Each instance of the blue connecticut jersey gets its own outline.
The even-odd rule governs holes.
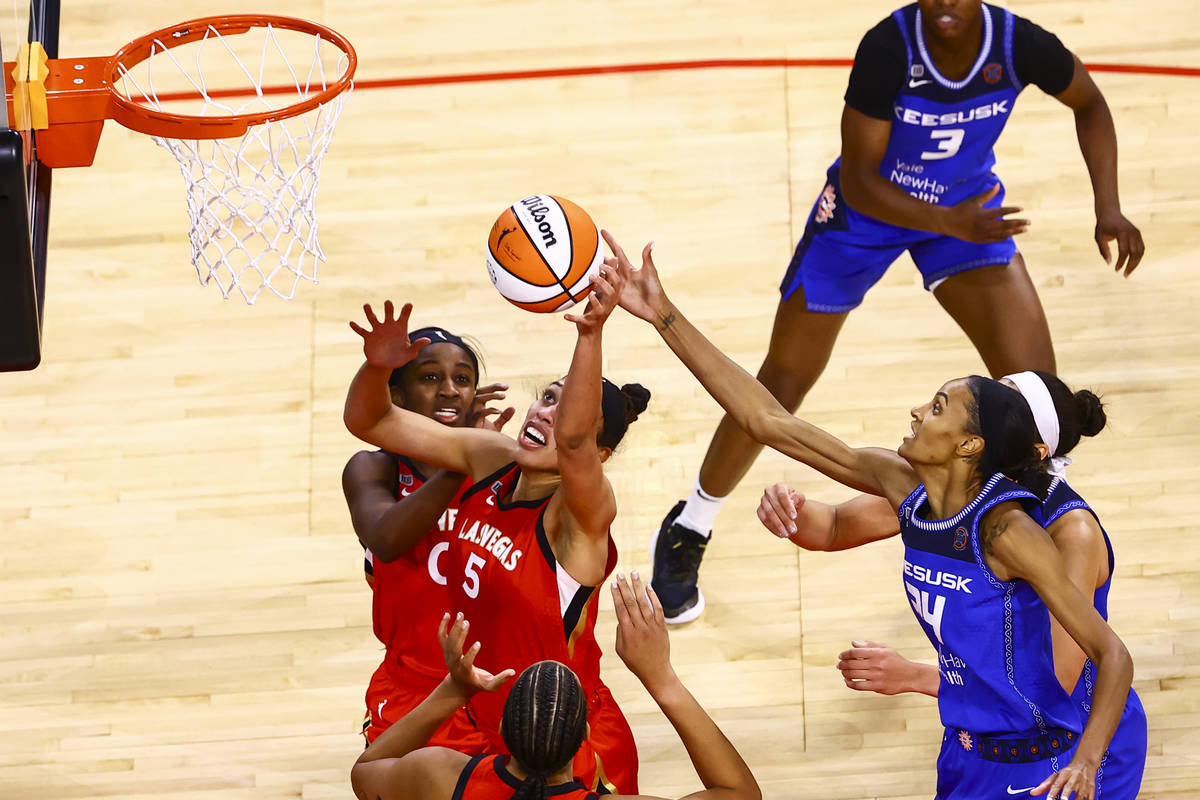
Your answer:
[[[1145,713],[1138,694],[1131,688],[1117,728],[1102,761],[1096,780],[1096,797],[1100,800],[1132,800],[1138,796],[1147,750],[1147,726]],[[1045,500],[1037,507],[1029,509],[1032,518],[1047,529],[1064,515],[1073,510],[1085,510],[1095,518],[1099,526],[1099,518],[1082,497],[1062,479],[1056,477],[1050,484]],[[1097,670],[1093,662],[1088,658],[1070,696],[1085,722],[1091,713]],[[1108,597],[1115,566],[1115,559],[1110,537],[1100,524],[1106,548],[1109,577],[1093,592],[1094,607],[1104,619],[1108,619]]]
[[[907,73],[895,100],[891,132],[885,156],[880,165],[880,174],[918,199],[937,205],[952,205],[987,190],[997,181],[991,170],[995,164],[994,145],[1011,114],[1022,86],[1013,61],[1013,14],[1003,9],[982,5],[983,33],[980,52],[967,75],[960,80],[952,80],[940,74],[926,48],[919,7],[914,3],[893,13],[907,50]]]
[[[940,680],[938,702],[942,725],[983,733],[1037,733],[1057,727],[1079,732],[1082,727],[1079,711],[1058,682],[1053,665],[1049,611],[1026,581],[1000,581],[987,566],[979,540],[979,523],[988,510],[1005,501],[1016,501],[1032,510],[1040,502],[1034,494],[998,474],[989,479],[980,494],[961,511],[947,520],[928,520],[927,494],[922,484],[901,504],[898,512],[905,549],[903,585],[918,620],[937,651]]]

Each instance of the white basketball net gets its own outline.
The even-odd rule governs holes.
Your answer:
[[[301,278],[317,284],[317,262],[327,260],[317,240],[315,200],[322,162],[341,112],[347,91],[305,114],[249,127],[241,138],[198,140],[153,137],[155,142],[175,155],[186,183],[192,257],[201,285],[214,281],[226,299],[236,289],[250,305],[265,288],[284,299],[291,299]],[[153,109],[164,110],[164,103],[178,102],[182,93],[199,109],[187,112],[196,116],[256,113],[290,106],[324,90],[327,84],[325,59],[332,45],[311,34],[312,60],[301,76],[278,41],[276,30],[268,25],[234,37],[224,37],[211,26],[195,47],[195,64],[184,65],[174,52],[157,42],[150,56],[136,69],[144,88],[124,66],[120,67],[124,94]],[[204,72],[215,47],[223,63],[220,72],[251,84],[238,98],[212,97]],[[261,31],[262,41],[255,69],[250,69],[229,42],[237,38],[240,52],[247,53],[244,40]],[[280,72],[281,66],[290,76],[284,94],[264,81]],[[169,93],[163,83],[179,86],[182,74],[185,92]],[[331,80],[336,80],[346,57],[344,53]]]

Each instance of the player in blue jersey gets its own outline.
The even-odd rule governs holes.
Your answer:
[[[783,406],[794,412],[824,369],[846,316],[899,256],[908,251],[923,276],[925,286],[967,334],[992,377],[1034,368],[1055,372],[1053,349],[1042,306],[1012,237],[1025,231],[1029,222],[1010,216],[1021,209],[1004,205],[1004,187],[993,173],[993,148],[1021,90],[1032,83],[1073,110],[1082,154],[1091,177],[1097,218],[1094,238],[1106,261],[1116,241],[1115,269],[1130,274],[1145,251],[1139,230],[1121,213],[1118,191],[1116,135],[1105,99],[1080,61],[1056,37],[1029,21],[976,0],[921,0],[893,13],[864,35],[851,72],[841,124],[841,156],[834,162],[783,280],[768,350],[757,376]],[[705,602],[697,584],[699,565],[722,501],[737,485],[762,449],[725,416],[711,440],[692,493],[666,516],[652,543],[655,565],[653,582],[672,623],[687,622],[701,614]]]
[[[1114,562],[1111,542],[1094,512],[1065,481],[1065,466],[1071,462],[1068,456],[1082,436],[1095,436],[1107,422],[1100,400],[1090,391],[1072,392],[1060,379],[1047,373],[1027,372],[1004,377],[1001,381],[1021,391],[1033,413],[1041,442],[1037,445],[1048,477],[1042,502],[1030,513],[1043,527],[1063,557],[1069,579],[1083,594],[1092,596],[1095,610],[1107,619],[1107,602]],[[901,533],[898,517],[884,498],[863,495],[835,506],[812,501],[781,483],[766,489],[757,515],[769,531],[808,550],[830,551],[849,549]],[[940,680],[936,666],[908,661],[887,645],[857,640],[840,655],[837,666],[849,688],[889,695],[915,691],[936,697]],[[1103,800],[1132,800],[1137,797],[1147,753],[1147,720],[1138,695],[1131,689],[1121,720],[1097,772],[1097,797]],[[1051,620],[1055,672],[1085,717],[1091,712],[1094,666],[1056,620]]]
[[[854,448],[789,413],[767,390],[702,336],[664,294],[647,245],[640,270],[635,270],[608,232],[603,234],[616,257],[608,261],[624,279],[619,305],[650,324],[750,438],[805,463],[844,484],[887,499],[900,518],[905,545],[904,585],[922,627],[938,651],[941,664],[938,707],[946,731],[938,764],[938,799],[959,800],[1040,795],[1093,800],[1097,768],[1121,717],[1132,678],[1132,663],[1126,648],[1084,596],[1068,580],[1062,558],[1043,529],[1025,511],[1038,505],[1038,495],[1003,476],[1011,474],[1032,485],[1042,477],[1034,417],[1019,393],[991,379],[974,376],[945,383],[929,403],[912,410],[912,431],[896,451],[880,448]],[[1079,711],[1057,679],[1051,654],[1051,612],[1097,667],[1091,714],[1083,726]]]

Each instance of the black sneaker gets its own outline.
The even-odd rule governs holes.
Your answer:
[[[668,514],[652,538],[649,547],[652,560],[652,586],[663,606],[666,623],[681,624],[696,620],[704,610],[705,602],[697,583],[699,566],[709,539],[698,532],[674,522],[686,504],[680,500]]]

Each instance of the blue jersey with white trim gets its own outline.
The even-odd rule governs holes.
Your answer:
[[[1102,618],[1108,620],[1107,603],[1115,562],[1115,558],[1110,539],[1094,511],[1079,494],[1062,479],[1056,478],[1051,482],[1046,498],[1039,507],[1031,511],[1031,515],[1043,528],[1047,528],[1069,511],[1080,509],[1091,513],[1096,519],[1105,542],[1108,562],[1108,578],[1093,592],[1093,605]],[[1078,704],[1084,714],[1090,715],[1093,691],[1097,670],[1090,658],[1085,661],[1080,677],[1071,694],[1072,700]]]
[[[894,12],[893,17],[901,32],[907,53],[907,71],[896,98],[888,146],[879,168],[880,174],[918,199],[932,204],[953,205],[990,189],[997,181],[991,170],[995,162],[993,148],[1023,87],[1013,63],[1012,48],[1014,17],[1008,10],[982,5],[983,31],[980,51],[968,75],[955,82],[940,74],[926,47],[919,7],[914,3]]]
[[[979,540],[979,524],[984,515],[998,504],[1013,500],[1031,508],[1039,502],[1033,493],[998,474],[989,479],[980,494],[955,516],[944,520],[926,520],[927,496],[923,483],[908,496],[898,510],[902,538],[905,545],[904,586],[915,615],[938,654],[940,680],[938,702],[943,725],[981,733],[1039,733],[1057,727],[1079,732],[1082,728],[1079,711],[1058,682],[1053,666],[1049,611],[1030,585],[1023,581],[1000,581],[986,565]]]

